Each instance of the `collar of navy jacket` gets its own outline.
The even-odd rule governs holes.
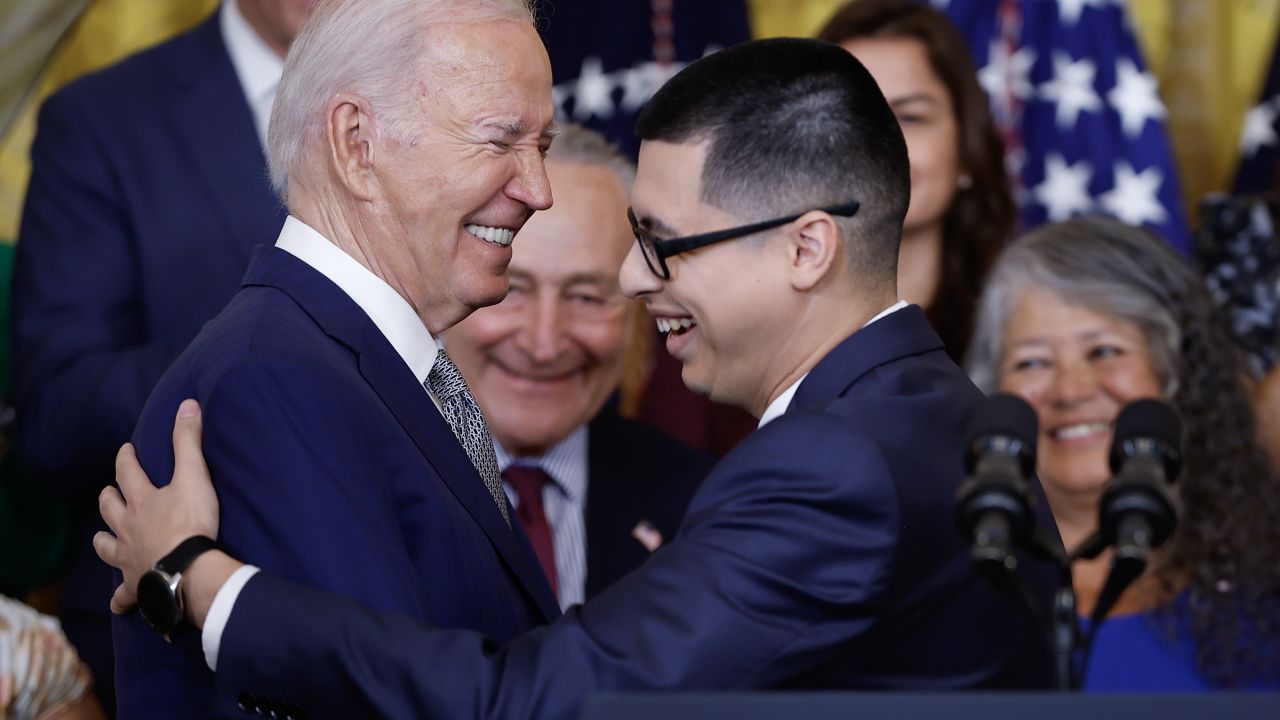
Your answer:
[[[864,375],[877,367],[904,357],[943,348],[943,343],[932,329],[922,309],[916,305],[910,305],[858,330],[838,345],[817,363],[799,387],[787,410],[820,407],[841,396]]]
[[[276,215],[282,223],[286,212],[270,189],[266,161],[250,109],[226,48],[219,25],[219,13],[215,12],[173,48],[171,70],[162,82],[168,83],[172,101],[168,106],[168,121],[174,128],[173,134],[187,150],[188,158],[208,185],[208,191],[223,211],[219,215],[227,225],[228,243],[253,235],[251,225],[243,225],[250,219]],[[257,178],[261,185],[246,183],[249,178]],[[201,72],[192,72],[192,68],[202,68]]]
[[[407,365],[360,307],[327,278],[286,251],[266,246],[256,248],[242,285],[273,287],[291,296],[328,336],[355,352],[360,373],[394,415],[445,484],[480,527],[549,622],[560,615],[556,599],[518,523],[508,528],[478,473],[447,424]]]

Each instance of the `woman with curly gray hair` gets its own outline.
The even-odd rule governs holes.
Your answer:
[[[1040,422],[1037,469],[1067,550],[1075,550],[1098,526],[1098,504],[1109,476],[1108,455],[1114,421],[1121,408],[1137,398],[1160,397],[1172,403],[1183,420],[1183,470],[1176,489],[1184,508],[1177,530],[1144,575],[1125,592],[1097,633],[1084,688],[1118,690],[1280,687],[1280,487],[1259,447],[1251,403],[1244,386],[1236,351],[1197,273],[1164,243],[1143,231],[1106,218],[1082,218],[1038,228],[1013,243],[998,259],[980,301],[967,366],[975,382],[987,392],[1002,390],[1020,395],[1035,407]],[[1091,613],[1108,573],[1109,555],[1074,565],[1074,583],[1081,615]]]

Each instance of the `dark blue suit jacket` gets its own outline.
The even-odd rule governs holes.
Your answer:
[[[433,630],[403,618],[369,612],[346,600],[264,574],[252,579],[241,594],[221,641],[218,704],[232,709],[238,696],[250,708],[281,702],[298,706],[310,717],[574,717],[585,695],[601,690],[773,688],[857,688],[940,689],[999,686],[1048,687],[1050,662],[1045,637],[1017,603],[991,590],[971,569],[967,544],[954,529],[953,502],[962,474],[963,427],[981,394],[947,356],[919,308],[912,306],[859,331],[821,360],[801,385],[787,413],[747,438],[710,473],[689,507],[680,535],[637,570],[561,620],[498,649],[474,633]],[[1052,573],[1035,573],[1035,594],[1046,612],[1051,599]]]
[[[91,629],[81,627],[79,618],[67,623],[68,633],[91,665],[102,689],[111,688],[107,601],[111,592],[110,575],[92,551],[88,539],[98,525],[94,497],[111,479],[114,454],[131,434],[147,396],[167,366],[237,290],[254,244],[274,242],[285,215],[266,181],[266,163],[245,97],[225,48],[216,13],[195,30],[75,82],[51,97],[42,108],[32,153],[33,172],[22,217],[13,282],[16,419],[14,447],[54,492],[87,501],[89,521],[78,530],[81,553],[62,598],[63,617],[89,615]]]
[[[613,408],[606,408],[589,424],[588,481],[585,510],[587,571],[585,597],[590,599],[647,560],[651,553],[632,533],[639,522],[646,522],[668,541],[674,538],[692,496],[713,465],[711,456],[686,446],[652,427],[619,416]]]
[[[522,532],[508,528],[470,461],[420,383],[366,314],[327,278],[285,251],[267,246],[256,250],[242,289],[165,373],[143,411],[135,436],[140,460],[152,478],[168,478],[173,468],[171,441],[173,416],[183,397],[198,398],[204,414],[204,449],[222,502],[220,541],[234,555],[276,574],[329,590],[404,619],[479,631],[500,644],[559,615],[552,593]],[[121,717],[197,717],[209,712],[213,681],[193,633],[175,649],[131,616],[115,620],[118,701]],[[304,657],[287,654],[289,664],[306,663]]]

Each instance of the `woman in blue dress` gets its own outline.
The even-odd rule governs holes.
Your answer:
[[[967,366],[976,383],[985,390],[1015,392],[1033,405],[1039,418],[1037,471],[1067,550],[1073,550],[1098,528],[1099,500],[1110,475],[1108,457],[1114,420],[1126,403],[1154,396],[1172,402],[1183,421],[1183,469],[1175,487],[1183,509],[1174,537],[1154,554],[1146,572],[1124,593],[1099,628],[1083,679],[1085,690],[1114,691],[1280,688],[1280,486],[1258,444],[1253,411],[1238,354],[1196,271],[1164,243],[1144,231],[1113,220],[1084,217],[1036,229],[1010,245],[996,263],[980,301]],[[1109,569],[1109,553],[1075,564],[1073,574],[1079,612],[1086,618],[1094,609]]]

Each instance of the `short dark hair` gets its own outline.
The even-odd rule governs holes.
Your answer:
[[[902,224],[911,193],[906,145],[897,121],[870,73],[851,55],[833,44],[813,39],[779,38],[745,42],[692,62],[660,88],[637,118],[636,134],[641,140],[680,143],[709,141],[701,182],[702,201],[751,221],[854,200],[861,204],[857,216],[839,221],[854,268],[868,279],[895,282]]]

